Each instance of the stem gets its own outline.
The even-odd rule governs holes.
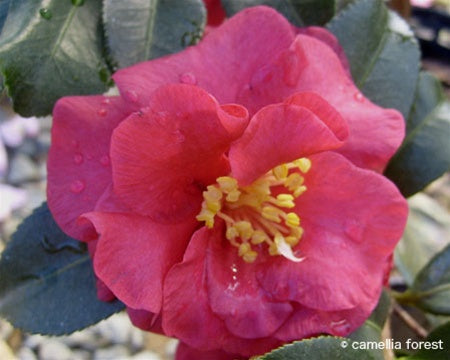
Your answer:
[[[406,325],[414,331],[418,336],[425,339],[428,333],[414,318],[397,303],[394,303],[393,308],[394,308],[394,312],[404,321]]]

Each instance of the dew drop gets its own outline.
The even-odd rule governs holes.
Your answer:
[[[362,92],[356,92],[354,95],[355,100],[359,102],[364,102],[364,96],[360,93]]]
[[[107,110],[103,108],[102,108],[98,110],[97,113],[99,116],[103,117],[107,115]]]
[[[179,80],[181,83],[195,85],[197,84],[197,79],[193,73],[188,72],[179,75]]]
[[[105,97],[101,102],[101,104],[105,105],[109,105],[111,102],[111,100],[109,98]]]
[[[50,20],[52,17],[52,13],[49,9],[45,8],[41,8],[39,11],[41,17],[47,20]]]
[[[85,185],[83,181],[79,180],[74,180],[70,186],[70,189],[72,193],[76,193],[74,194],[80,193],[85,189]]]
[[[175,130],[174,132],[175,140],[177,143],[181,143],[185,141],[185,137],[184,134],[180,131],[182,130]]]
[[[85,1],[86,0],[72,0],[72,4],[75,6],[83,6]]]
[[[136,103],[138,100],[138,94],[133,90],[127,90],[125,93],[125,97],[131,102]]]
[[[77,253],[83,253],[88,249],[85,243],[71,239],[63,241],[56,241],[52,242],[52,239],[45,236],[41,240],[41,244],[44,249],[50,253],[55,253],[64,250],[68,250]]]
[[[329,323],[334,335],[340,336],[344,336],[349,334],[348,333],[350,332],[350,326],[349,322],[345,319],[342,319],[342,320]]]
[[[107,155],[105,155],[100,158],[100,163],[104,166],[108,166],[110,163],[110,157]]]
[[[345,234],[349,236],[351,240],[352,240],[359,243],[363,240],[363,235],[364,229],[362,225],[362,224],[353,220],[350,220],[345,222],[344,229]]]
[[[84,159],[83,155],[81,154],[75,154],[73,160],[76,165],[79,165],[83,163]]]

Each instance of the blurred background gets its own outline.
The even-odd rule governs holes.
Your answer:
[[[143,332],[133,327],[124,313],[119,313],[86,330],[62,337],[49,337],[25,334],[14,328],[6,321],[0,320],[0,360],[16,359],[27,360],[102,360],[123,359],[146,360],[168,360],[173,358],[177,344],[176,340]],[[0,253],[17,227],[32,210],[46,200],[46,160],[50,142],[51,118],[23,118],[14,113],[11,109],[9,100],[3,92],[0,97]],[[423,58],[423,68],[433,73],[443,83],[446,94],[450,99],[450,0],[395,0],[390,2],[390,6],[409,21],[420,41]],[[429,248],[425,249],[417,248],[418,252],[429,252],[428,256],[441,248],[450,242],[450,172],[427,187],[426,191],[409,198],[411,210],[406,237],[428,239]],[[406,309],[408,314],[394,313],[390,330],[393,337],[397,339],[420,336],[420,331],[414,331],[404,317],[412,314],[417,326],[427,330],[431,323],[440,320],[425,317],[411,309]],[[391,285],[400,289],[405,282],[404,276],[394,270],[391,279]],[[400,243],[396,256],[397,260],[405,262],[404,255],[404,245]]]

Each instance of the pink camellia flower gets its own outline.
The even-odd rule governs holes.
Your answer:
[[[48,202],[55,219],[66,233],[89,244],[101,299],[117,298],[126,304],[131,320],[139,327],[181,339],[177,359],[230,359],[260,354],[286,342],[319,334],[347,335],[362,324],[376,305],[394,247],[403,232],[408,206],[394,185],[379,174],[402,141],[405,125],[399,112],[378,107],[365,98],[352,83],[344,55],[333,35],[321,28],[296,29],[270,7],[254,7],[241,12],[208,34],[201,43],[176,54],[120,70],[113,76],[121,96],[64,97],[56,104],[48,166]]]

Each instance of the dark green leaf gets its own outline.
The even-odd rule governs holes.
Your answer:
[[[182,50],[186,46],[195,44],[202,36],[206,20],[206,10],[201,0],[134,0],[130,1],[116,0],[104,0],[104,20],[108,44],[112,55],[119,67],[126,67],[138,62],[159,57]]]
[[[365,350],[357,349],[352,349],[352,340],[344,338],[325,336],[321,337],[303,340],[286,345],[260,357],[259,360],[296,360],[300,359],[317,360],[328,360],[332,359],[341,360],[375,360],[371,353]]]
[[[410,196],[419,191],[450,168],[450,102],[446,101],[439,81],[429,74],[424,72],[420,74],[413,107],[407,123],[407,133],[402,145],[386,169],[385,175],[395,182],[405,196]]]
[[[7,17],[11,0],[0,0],[0,34],[1,32]]]
[[[425,342],[429,344],[430,349],[421,349],[415,354],[405,358],[411,360],[448,360],[450,352],[450,322],[447,323],[433,330],[425,340]]]
[[[123,305],[117,301],[108,303],[99,301],[96,294],[95,280],[89,255],[86,250],[85,244],[77,241],[64,234],[55,223],[45,203],[29,217],[24,221],[8,244],[0,260],[0,314],[10,321],[13,325],[28,332],[55,335],[66,334],[84,328],[101,320],[122,309]]]
[[[45,1],[16,0],[11,3],[10,10],[0,38],[0,65],[9,94],[13,99],[14,110],[24,116],[45,115],[50,113],[56,100],[65,95],[100,93],[106,91],[106,85],[101,79],[101,72],[108,71],[105,61],[102,56],[103,50],[101,23],[101,0],[88,0],[76,7],[72,1],[51,0]]]
[[[353,78],[356,84],[365,95],[374,102],[384,107],[398,109],[406,118],[409,113],[414,97],[414,91],[418,77],[420,58],[420,52],[417,42],[407,24],[397,14],[388,11],[382,0],[360,0],[351,4],[344,9],[328,24],[328,28],[336,35],[348,58]]]
[[[437,254],[420,272],[417,276],[412,286],[401,298],[405,299],[409,302],[431,313],[445,315],[450,315],[450,244],[444,250]]]
[[[282,14],[292,23],[298,26],[313,25],[322,25],[331,19],[334,14],[335,8],[335,0],[222,0],[223,5],[228,16],[231,16],[245,8],[260,5],[264,5],[272,7]]]
[[[402,238],[395,250],[395,254],[394,258],[396,267],[400,272],[408,285],[412,285],[415,277],[420,271],[431,259],[434,256],[446,246],[450,237],[450,214],[435,200],[425,194],[419,193],[412,197],[408,201],[410,210],[407,224]]]

